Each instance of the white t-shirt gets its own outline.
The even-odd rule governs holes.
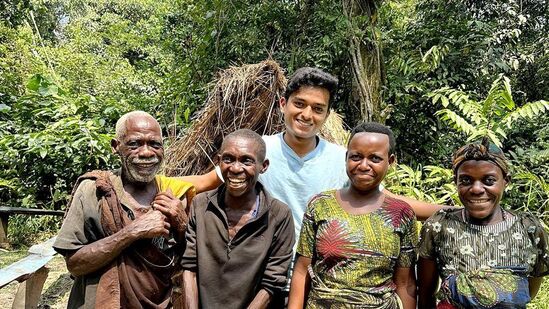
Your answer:
[[[283,138],[283,132],[273,135],[263,136],[266,146],[266,157],[271,162],[266,172],[260,175],[259,180],[271,194],[275,198],[287,204],[292,212],[296,234],[296,244],[299,237],[304,212],[311,197],[316,194],[331,189],[338,189],[344,187],[348,181],[345,165],[345,159],[346,149],[341,146],[331,143],[319,137],[319,142],[315,149],[303,157],[299,157],[286,143]]]

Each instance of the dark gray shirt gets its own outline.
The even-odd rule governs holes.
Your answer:
[[[197,195],[192,201],[191,216],[186,235],[186,249],[181,263],[184,269],[196,272],[200,306],[204,308],[245,308],[262,288],[274,296],[284,289],[288,268],[291,260],[294,241],[294,227],[291,212],[285,204],[273,198],[264,189],[258,182],[259,196],[259,207],[257,216],[244,225],[237,233],[233,239],[229,239],[227,218],[223,207],[223,198],[224,186],[212,191]]]

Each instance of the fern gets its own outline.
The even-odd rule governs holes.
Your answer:
[[[547,149],[543,150],[529,151],[528,153],[531,158],[536,161],[546,162],[549,161],[549,149]]]
[[[549,111],[549,102],[542,100],[525,104],[521,107],[517,108],[512,96],[510,81],[507,77],[501,75],[493,82],[485,99],[480,101],[476,101],[470,98],[465,92],[445,87],[435,90],[426,95],[431,99],[433,104],[441,104],[443,108],[435,113],[439,117],[458,131],[465,133],[468,137],[468,141],[474,141],[482,138],[487,137],[495,144],[501,147],[504,141],[507,137],[507,130],[512,128],[518,119],[532,119],[548,111]]]
[[[511,128],[516,121],[520,119],[531,119],[542,114],[549,110],[549,102],[544,100],[540,100],[535,102],[527,103],[523,106],[517,109],[503,117],[502,122],[507,128]]]
[[[385,185],[391,192],[430,202],[431,203],[451,205],[459,203],[457,192],[452,180],[452,171],[441,167],[433,166],[419,166],[415,168],[402,164],[398,164],[390,169],[385,180]]]
[[[454,128],[467,134],[468,135],[474,135],[477,131],[476,127],[471,124],[466,120],[451,110],[447,109],[443,109],[436,112],[435,115],[441,116],[441,119],[451,124]]]

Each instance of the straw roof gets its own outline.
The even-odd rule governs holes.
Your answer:
[[[263,135],[275,134],[284,130],[284,122],[278,106],[279,99],[283,94],[287,81],[281,67],[274,60],[267,60],[260,63],[229,68],[219,72],[217,79],[211,84],[209,95],[204,106],[193,119],[192,125],[173,141],[166,150],[165,163],[162,172],[167,175],[174,176],[201,174],[211,170],[213,165],[209,158],[214,158],[223,139],[226,135],[238,129],[247,128]],[[344,144],[346,140],[341,117],[332,111],[321,133],[324,138],[330,141]]]

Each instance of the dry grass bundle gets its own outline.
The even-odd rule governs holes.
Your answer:
[[[330,114],[319,133],[320,136],[329,141],[346,147],[347,142],[350,135],[349,131],[345,129],[346,126],[343,120],[342,116],[332,110],[331,110]]]
[[[199,174],[203,173],[211,169],[212,165],[209,159],[214,157],[225,135],[241,128],[248,128],[260,134],[272,134],[283,130],[283,120],[278,109],[278,101],[284,90],[287,82],[282,69],[275,61],[268,60],[257,64],[245,65],[238,67],[231,67],[220,72],[212,87],[204,108],[193,121],[193,125],[187,130],[183,136],[177,138],[166,151],[166,157],[163,174],[173,176]]]

